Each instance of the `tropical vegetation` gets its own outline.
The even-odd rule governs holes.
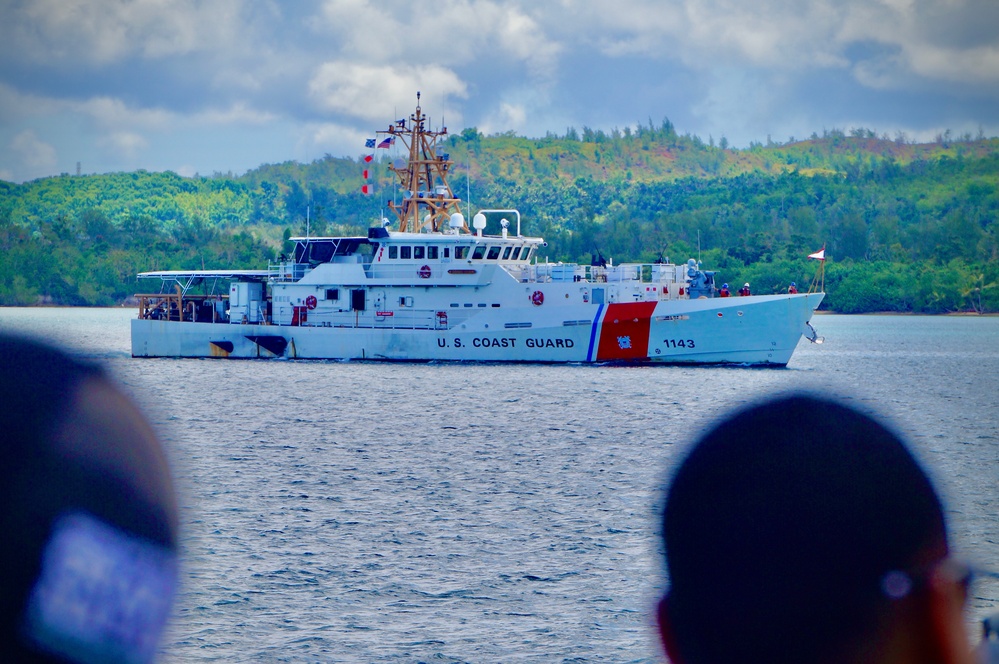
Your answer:
[[[616,262],[698,258],[724,282],[752,284],[754,293],[781,292],[793,281],[806,288],[818,266],[806,255],[826,247],[825,309],[846,313],[882,311],[932,313],[999,312],[999,138],[941,135],[931,144],[857,129],[732,149],[725,140],[678,134],[668,120],[621,131],[567,130],[565,134],[532,139],[508,134],[485,136],[472,127],[450,136],[444,145],[455,165],[450,184],[472,214],[481,206],[520,209],[523,233],[547,238],[547,260],[586,262],[599,255]],[[123,303],[143,288],[134,275],[147,269],[260,268],[288,249],[288,237],[300,234],[363,234],[387,214],[386,201],[399,198],[386,164],[398,154],[375,149],[374,161],[326,156],[311,163],[269,164],[243,174],[184,177],[167,171],[52,177],[19,184],[0,181],[0,305],[109,305]],[[490,215],[488,232],[498,231],[499,215]],[[365,181],[375,187],[375,195],[360,193]]]

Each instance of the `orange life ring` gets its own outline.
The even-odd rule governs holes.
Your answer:
[[[426,279],[431,277],[432,273],[431,269],[429,265],[424,265],[418,269],[418,277]]]
[[[308,295],[305,300],[306,307],[310,310],[315,309],[318,303],[316,296],[312,295]]]
[[[538,290],[534,291],[531,297],[532,303],[536,306],[541,306],[544,301],[544,295],[542,291]]]

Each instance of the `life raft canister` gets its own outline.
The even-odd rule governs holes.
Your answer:
[[[432,273],[431,269],[429,265],[424,265],[419,268],[418,273],[418,277],[426,279],[431,277]]]
[[[542,291],[538,290],[531,294],[531,299],[532,303],[536,306],[541,306],[544,302],[544,295]]]
[[[312,295],[306,296],[305,303],[306,307],[310,310],[315,309],[318,303],[316,296]]]

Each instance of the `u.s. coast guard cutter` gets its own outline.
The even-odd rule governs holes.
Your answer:
[[[214,270],[147,272],[138,277],[162,280],[166,292],[139,295],[139,316],[130,323],[133,357],[187,357],[361,359],[398,361],[633,362],[787,365],[802,335],[815,339],[809,320],[824,296],[822,292],[720,298],[711,272],[701,271],[697,262],[611,265],[600,260],[591,265],[539,262],[537,254],[545,244],[542,238],[522,236],[519,211],[480,209],[468,227],[446,177],[452,164],[439,141],[447,129],[430,130],[418,104],[414,114],[378,133],[409,148],[408,160],[399,159],[390,166],[405,193],[401,204],[388,203],[398,218],[398,230],[370,228],[366,237],[294,237],[295,253],[264,270]],[[500,235],[485,235],[488,217],[500,221]],[[213,285],[196,295],[195,285]],[[226,282],[229,292],[212,292]]]

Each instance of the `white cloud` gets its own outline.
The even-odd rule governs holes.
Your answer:
[[[264,77],[260,76],[258,71],[233,71],[225,70],[217,72],[213,79],[213,87],[220,89],[232,88],[249,92],[260,92],[264,90],[265,82]]]
[[[138,55],[149,58],[158,58],[201,51],[239,49],[241,44],[251,43],[250,26],[241,15],[243,4],[240,0],[218,0],[203,3],[192,0],[30,0],[8,11],[5,17],[6,26],[0,32],[14,48],[9,51],[36,63],[69,60],[98,64],[105,64]]]
[[[859,82],[876,87],[907,87],[916,76],[936,81],[992,84],[999,80],[999,53],[993,29],[986,43],[976,43],[963,33],[975,32],[975,21],[989,21],[999,13],[981,10],[988,5],[966,0],[931,2],[916,0],[862,0],[842,2],[838,0],[759,0],[753,3],[728,0],[619,0],[612,12],[599,0],[579,0],[565,4],[560,31],[562,35],[577,34],[577,43],[591,41],[608,57],[674,58],[697,71],[739,66],[764,67],[773,71],[801,71],[811,68],[849,68],[853,58]],[[548,13],[549,29],[557,19]],[[864,47],[880,45],[869,54]],[[857,46],[863,54],[855,55]]]
[[[70,108],[92,118],[100,127],[116,129],[124,127],[154,130],[165,130],[185,125],[257,125],[266,124],[277,119],[276,114],[251,108],[244,102],[235,102],[227,107],[210,107],[190,113],[181,113],[163,108],[139,108],[126,104],[123,100],[109,97],[94,97],[84,101],[66,103]]]
[[[999,83],[999,47],[993,46],[956,50],[926,46],[907,53],[913,72],[929,78],[942,81],[954,81],[966,83],[992,85]]]
[[[169,126],[176,116],[173,112],[160,108],[137,108],[130,106],[120,99],[103,96],[97,96],[80,102],[70,101],[66,103],[70,108],[95,120],[99,126],[105,128],[118,129],[122,127],[141,127],[151,129],[161,129]]]
[[[467,86],[452,70],[436,65],[414,66],[367,65],[344,61],[322,63],[309,83],[309,93],[316,107],[322,110],[380,123],[392,121],[398,113],[400,117],[416,104],[415,93],[419,91],[433,96],[435,108],[442,110],[450,97],[467,97]],[[459,120],[457,112],[447,109],[449,121]]]
[[[306,134],[307,140],[313,145],[320,146],[336,144],[342,142],[347,135],[352,135],[358,145],[362,145],[363,141],[360,132],[346,126],[333,123],[322,123],[308,126]]]
[[[511,130],[516,131],[522,130],[527,125],[528,111],[524,105],[506,102],[502,102],[496,112],[486,118],[479,129],[483,133],[487,135]]]
[[[0,117],[6,125],[13,127],[22,126],[29,122],[52,128],[52,134],[65,136],[69,127],[74,127],[73,135],[84,142],[63,147],[73,153],[87,150],[86,144],[104,150],[108,158],[124,160],[104,170],[131,168],[146,162],[153,139],[173,135],[176,141],[185,141],[184,137],[198,135],[201,128],[217,128],[222,129],[266,126],[281,120],[277,114],[256,109],[243,102],[184,113],[159,107],[142,108],[111,96],[96,96],[80,100],[52,98],[21,92],[0,82]],[[13,169],[13,176],[23,179],[56,173],[55,149],[50,145],[38,140],[33,131],[21,131],[10,149],[17,153],[20,166]],[[4,167],[12,169],[9,161]]]
[[[33,130],[27,129],[21,131],[14,136],[10,142],[9,147],[12,153],[16,155],[20,165],[30,172],[35,173],[51,172],[57,165],[57,152],[53,146],[39,139]]]
[[[298,141],[297,150],[301,153],[309,154],[324,153],[355,156],[364,151],[365,140],[373,135],[371,131],[360,130],[355,127],[334,123],[308,124],[303,130]]]
[[[325,0],[319,13],[308,22],[317,32],[324,33],[328,32],[339,36],[342,41],[334,45],[342,53],[356,52],[360,57],[369,57],[374,50],[374,56],[380,59],[394,58],[403,47],[398,43],[407,41],[406,32],[396,17],[398,13],[392,10],[391,3],[383,2],[377,6],[364,0]],[[385,35],[393,35],[393,39],[384,39]]]
[[[672,0],[664,3],[653,0],[624,0],[610,13],[601,2],[594,1],[575,4],[568,27],[583,30],[584,39],[593,39],[603,53],[611,57],[635,56],[676,59],[696,69],[709,69],[716,66],[747,65],[792,69],[819,62],[839,62],[831,43],[830,26],[837,24],[838,5],[828,0],[818,0],[806,3],[793,0],[760,0],[751,4],[732,0]],[[590,30],[580,25],[584,21],[599,26],[599,30]]]
[[[555,77],[558,57],[563,47],[546,34],[535,20],[525,14],[514,11],[504,11],[499,22],[495,27],[501,46],[518,59],[527,63],[532,74],[543,79]]]
[[[453,68],[480,59],[510,58],[526,64],[531,75],[546,78],[553,76],[561,47],[546,34],[537,20],[519,7],[517,2],[499,2],[491,0],[441,0],[424,11],[412,11],[412,4],[405,0],[388,0],[375,4],[359,0],[326,0],[318,17],[310,23],[317,32],[334,34],[341,40],[337,46],[342,59],[363,59],[377,64],[396,63],[403,59],[418,66],[432,63]]]
[[[993,0],[641,0],[561,0],[545,3],[522,0],[443,0],[415,11],[409,0],[314,0],[308,3],[279,3],[272,0],[0,0],[0,62],[0,144],[29,129],[59,154],[105,159],[96,169],[183,167],[203,172],[254,167],[264,160],[315,156],[316,150],[356,155],[365,135],[412,111],[417,90],[434,124],[446,119],[449,127],[477,126],[486,133],[512,131],[537,136],[569,126],[620,127],[646,117],[671,117],[680,130],[745,142],[852,125],[904,130],[911,136],[932,126],[994,130],[998,111],[988,105],[999,93],[999,5]],[[23,180],[14,152],[0,153],[0,166]]]
[[[38,95],[23,92],[9,85],[0,82],[0,121],[11,123],[22,121],[27,118],[36,117],[56,112],[61,103],[57,100]]]
[[[190,116],[192,122],[197,124],[218,125],[264,125],[275,121],[279,118],[275,113],[257,110],[248,106],[245,102],[237,102],[226,108],[211,108],[195,113]]]
[[[140,152],[148,146],[148,142],[145,137],[137,133],[128,131],[114,131],[107,134],[97,143],[114,151],[123,157],[128,159],[132,159]]]
[[[989,43],[972,43],[964,33],[975,32],[976,13],[970,4],[959,0],[918,8],[913,0],[883,0],[877,3],[853,5],[846,14],[837,35],[838,42],[845,48],[851,44],[881,44],[881,53],[858,62],[855,70],[858,81],[870,87],[888,89],[906,88],[913,79],[920,78],[941,82],[992,85],[999,81],[999,48],[994,39]]]

